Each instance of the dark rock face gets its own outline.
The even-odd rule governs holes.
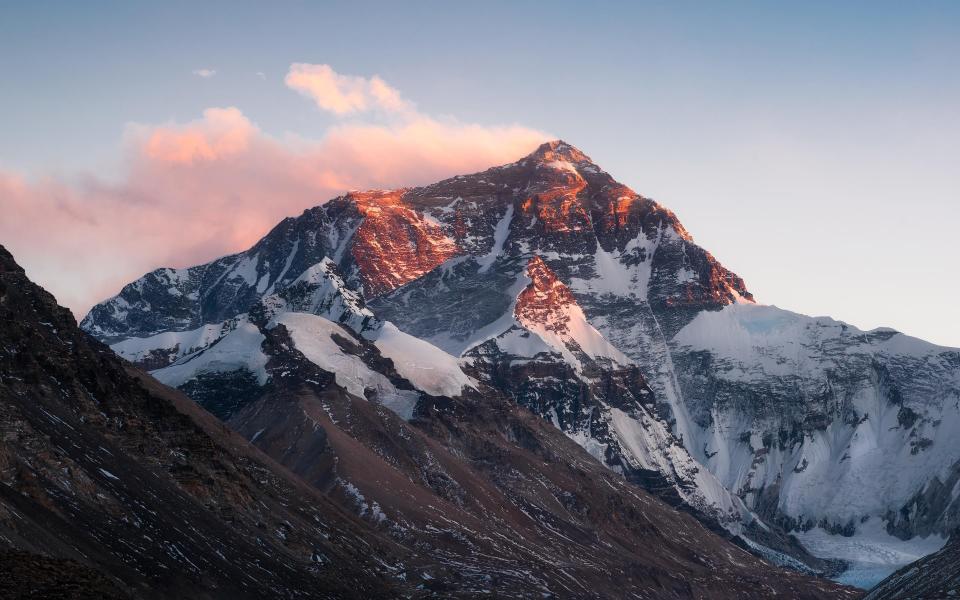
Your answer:
[[[110,600],[127,600],[130,596],[121,591],[108,577],[92,568],[71,560],[53,558],[41,555],[15,551],[0,552],[0,598],[52,598],[65,599],[84,598]]]
[[[235,371],[224,373],[202,373],[181,386],[182,391],[209,412],[221,420],[227,420],[236,412],[257,398],[261,394],[260,386],[255,376],[249,370],[239,369]]]
[[[863,600],[939,600],[960,597],[960,539],[955,534],[942,549],[902,568],[881,582],[868,593]]]
[[[405,190],[391,192],[379,192],[353,193],[348,198],[355,203],[363,218],[352,239],[350,246],[350,253],[356,268],[356,276],[365,295],[373,297],[392,290],[432,270],[450,258],[460,253],[459,246],[447,237],[437,224],[425,219],[406,204],[403,199]]]

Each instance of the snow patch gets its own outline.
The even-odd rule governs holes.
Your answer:
[[[408,390],[398,390],[387,377],[370,369],[359,356],[345,353],[333,338],[334,334],[351,341],[352,336],[340,326],[320,316],[306,313],[280,313],[267,326],[271,328],[279,324],[286,326],[296,348],[309,360],[322,369],[334,374],[336,383],[352,394],[361,398],[375,397],[382,404],[407,420],[411,418],[418,399],[418,393]]]
[[[232,330],[233,326],[231,320],[223,323],[205,325],[199,328],[187,331],[169,331],[143,338],[130,338],[111,345],[111,349],[119,355],[132,362],[138,362],[147,358],[156,351],[163,351],[170,354],[174,362],[183,357],[206,348]]]
[[[543,164],[546,167],[562,171],[566,171],[571,172],[579,177],[579,173],[574,165],[568,161],[564,160],[555,160]]]
[[[269,379],[266,369],[267,358],[260,348],[265,338],[254,324],[248,322],[244,318],[239,321],[234,329],[225,335],[216,343],[198,352],[188,356],[172,365],[152,372],[153,376],[163,383],[172,387],[178,387],[202,373],[219,372],[229,372],[245,369],[253,373],[260,385],[264,385]]]
[[[105,469],[101,468],[98,468],[99,472],[106,477],[110,479],[119,481],[121,479],[109,471]]]
[[[489,270],[503,250],[504,244],[509,234],[510,225],[512,221],[514,213],[514,206],[510,203],[504,215],[498,222],[495,228],[493,246],[488,254],[476,260],[480,265],[479,273],[485,273]]]
[[[228,279],[234,279],[238,278],[243,280],[247,284],[252,286],[258,281],[258,272],[257,268],[259,261],[259,254],[252,256],[244,256],[240,261],[231,271]]]
[[[387,321],[378,332],[374,344],[380,351],[382,355],[392,360],[397,371],[419,389],[431,395],[452,397],[460,395],[465,386],[475,387],[475,382],[462,372],[456,358],[427,342],[403,332]]]

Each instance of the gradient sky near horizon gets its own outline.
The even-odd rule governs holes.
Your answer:
[[[282,217],[319,203],[346,187],[406,186],[519,158],[515,154],[544,138],[561,138],[577,146],[620,181],[673,209],[698,242],[745,279],[758,301],[813,315],[829,315],[865,329],[886,325],[943,345],[960,346],[958,235],[960,231],[960,2],[501,3],[220,3],[38,2],[0,4],[0,239],[37,280],[80,314],[122,284],[157,266],[184,266],[243,248]],[[368,102],[342,108],[288,82],[293,64],[327,65]],[[378,81],[399,98],[395,107],[375,99]],[[178,154],[186,140],[193,144],[190,156]],[[187,227],[164,214],[183,215]]]

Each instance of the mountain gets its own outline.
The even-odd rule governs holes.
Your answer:
[[[419,376],[401,353],[413,351],[420,360],[425,344],[372,317],[327,263],[233,319],[218,342],[208,345],[225,359],[261,352],[267,380],[257,398],[229,412],[231,425],[282,464],[278,464],[180,394],[156,382],[79,330],[70,313],[32,282],[0,246],[0,407],[4,429],[0,444],[0,590],[11,596],[75,593],[87,597],[295,598],[470,597],[495,591],[502,597],[764,598],[776,595],[810,599],[856,597],[852,590],[786,571],[761,561],[604,468],[558,430],[499,393],[465,377]],[[387,409],[390,394],[416,399],[415,408]],[[454,385],[462,392],[454,398],[420,392],[416,386],[442,391]]]
[[[560,141],[547,143],[517,162],[420,188],[350,193],[282,222],[250,250],[187,269],[153,271],[92,310],[81,326],[124,355],[216,411],[225,419],[249,405],[273,379],[261,368],[262,356],[236,366],[230,344],[249,349],[263,343],[247,325],[255,307],[283,294],[316,265],[327,265],[369,323],[346,325],[360,337],[373,341],[380,327],[403,332],[443,365],[441,376],[462,385],[463,396],[480,389],[500,393],[554,425],[609,468],[675,506],[691,511],[710,527],[736,535],[755,552],[798,568],[829,572],[837,559],[857,564],[864,556],[844,549],[869,546],[878,556],[921,539],[930,552],[942,545],[958,519],[956,494],[960,448],[950,441],[960,427],[960,353],[884,329],[865,332],[828,318],[813,318],[755,303],[743,280],[698,246],[671,211],[617,182],[576,148]],[[874,581],[901,563],[871,564]],[[415,413],[424,399],[407,398],[406,410]],[[419,395],[432,392],[410,381]],[[339,323],[339,315],[316,311]],[[806,554],[804,545],[827,561]]]

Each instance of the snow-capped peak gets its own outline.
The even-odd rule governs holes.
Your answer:
[[[534,152],[527,156],[525,160],[546,164],[554,162],[561,162],[577,164],[584,163],[593,164],[590,158],[577,148],[560,139],[542,143]]]

